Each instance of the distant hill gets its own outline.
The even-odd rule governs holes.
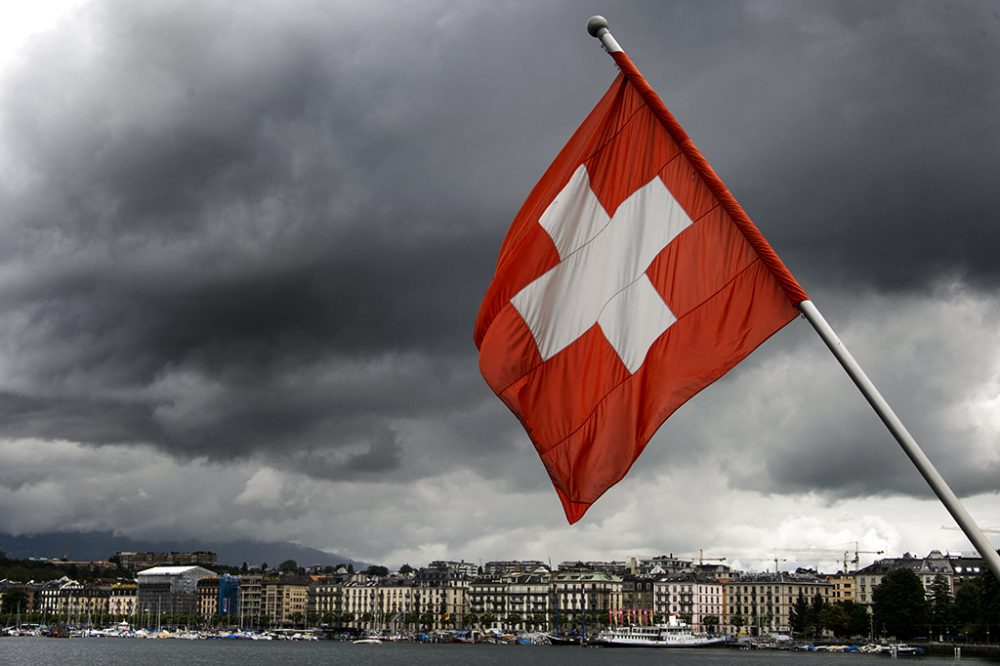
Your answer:
[[[0,550],[11,558],[44,557],[48,558],[63,557],[73,560],[105,560],[118,551],[211,551],[217,553],[219,564],[239,566],[245,561],[253,567],[265,562],[272,568],[289,559],[294,560],[301,566],[322,565],[353,564],[356,569],[364,569],[369,565],[334,553],[292,543],[264,542],[245,540],[226,542],[206,542],[191,540],[171,541],[135,540],[108,532],[58,532],[16,536],[0,533]]]

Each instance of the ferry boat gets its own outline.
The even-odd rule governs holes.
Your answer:
[[[601,632],[594,641],[595,644],[609,647],[647,647],[692,648],[720,645],[726,642],[726,637],[710,637],[706,634],[694,634],[689,625],[672,616],[667,624],[644,626],[624,626]]]

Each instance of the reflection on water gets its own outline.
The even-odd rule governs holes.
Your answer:
[[[378,645],[359,645],[326,641],[306,643],[290,642],[145,640],[100,638],[86,639],[0,638],[0,663],[4,666],[45,666],[49,664],[81,666],[135,666],[177,664],[196,666],[275,666],[279,665],[314,666],[336,664],[374,666],[402,664],[419,666],[454,665],[494,666],[548,664],[555,666],[642,666],[646,665],[717,666],[736,664],[743,666],[761,666],[773,664],[820,666],[859,666],[898,663],[885,657],[859,654],[832,654],[789,652],[750,652],[724,648],[687,650],[594,648],[533,646],[384,644]],[[956,665],[953,658],[921,657],[917,662],[923,666]],[[973,658],[962,658],[961,664],[987,663]]]

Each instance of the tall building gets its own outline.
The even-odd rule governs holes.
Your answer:
[[[161,566],[140,571],[137,575],[137,612],[147,617],[178,616],[194,616],[199,614],[199,602],[197,592],[198,581],[204,578],[215,577],[216,573],[199,566]]]

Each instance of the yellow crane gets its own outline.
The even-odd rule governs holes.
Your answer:
[[[783,549],[774,549],[779,552],[796,553],[833,553],[842,554],[843,558],[843,568],[845,574],[849,572],[849,563],[854,565],[855,569],[859,568],[860,560],[860,554],[883,554],[885,550],[861,550],[859,546],[859,542],[855,541],[853,551],[836,548],[824,548],[810,547]],[[853,559],[848,558],[852,551],[854,555]]]

